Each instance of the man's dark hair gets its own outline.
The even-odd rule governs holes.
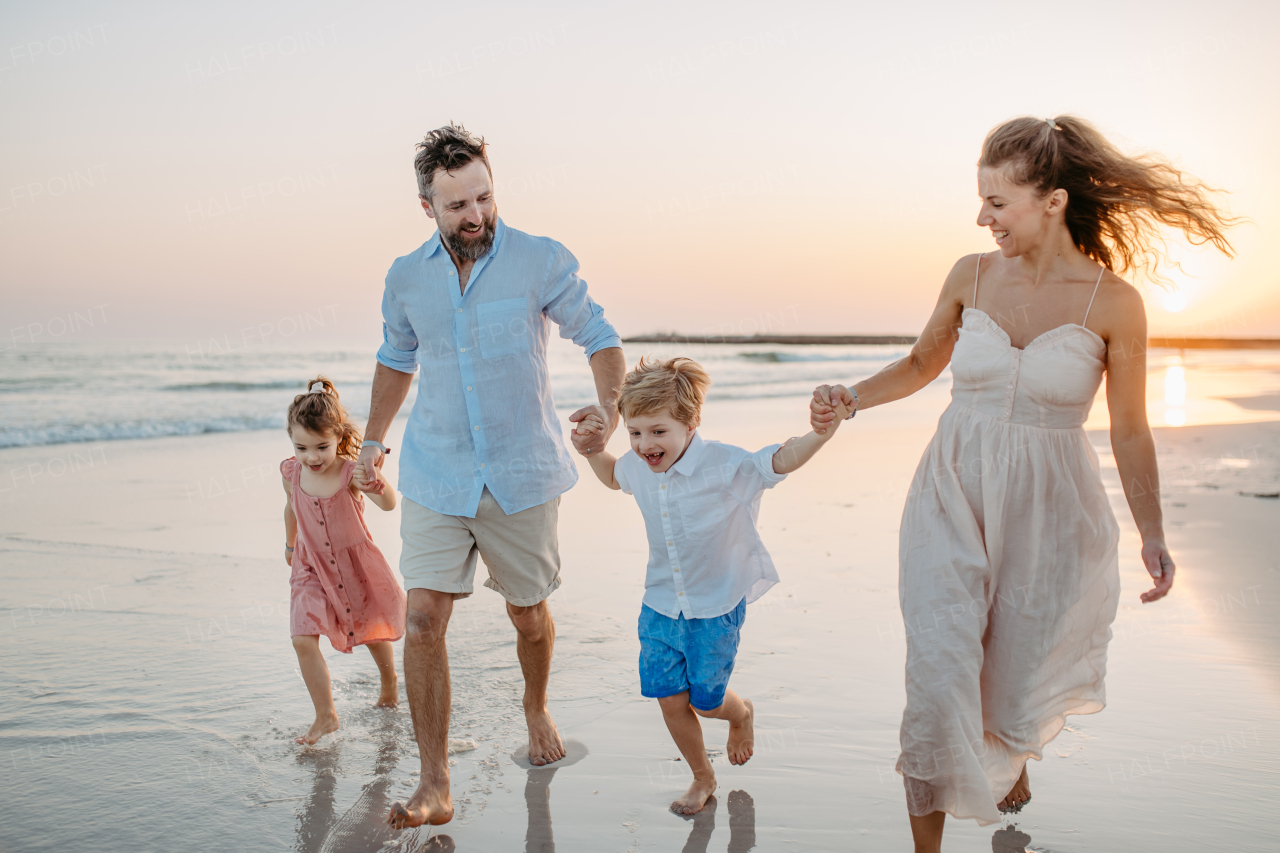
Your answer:
[[[428,201],[432,200],[434,193],[433,180],[436,170],[442,168],[449,174],[477,159],[483,162],[492,179],[492,174],[483,137],[477,137],[467,131],[465,127],[452,123],[429,132],[417,146],[414,164],[417,175],[420,197]]]

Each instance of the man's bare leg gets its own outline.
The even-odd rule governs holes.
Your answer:
[[[535,605],[522,607],[507,603],[507,612],[517,631],[517,651],[525,682],[523,705],[529,733],[529,759],[534,766],[541,766],[557,761],[566,755],[557,729],[547,709],[547,691],[555,638],[555,625],[546,603],[542,601]]]
[[[407,617],[404,659],[407,693],[421,765],[419,786],[406,803],[394,803],[387,822],[398,829],[426,824],[437,825],[447,823],[453,816],[448,767],[448,728],[451,704],[451,695],[446,640],[446,632],[453,605],[453,594],[423,589],[409,589],[408,594]]]
[[[910,824],[913,837],[915,853],[940,853],[946,813],[941,811],[935,811],[928,815],[921,817],[909,815]]]
[[[731,724],[726,749],[731,765],[743,765],[753,756],[754,744],[753,722],[754,714],[751,700],[741,698],[731,690],[726,690],[724,700],[719,707],[710,711],[694,710],[700,716],[709,718],[726,720]]]
[[[700,812],[717,787],[715,774],[705,748],[700,720],[690,704],[688,690],[678,694],[658,699],[668,729],[687,764],[693,773],[694,780],[684,795],[671,803],[670,809],[677,814],[690,815]]]

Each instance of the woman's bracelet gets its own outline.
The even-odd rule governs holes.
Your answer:
[[[293,553],[295,549],[293,547],[286,545],[285,548],[287,552],[292,553]]]

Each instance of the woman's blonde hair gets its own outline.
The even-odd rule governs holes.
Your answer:
[[[288,409],[287,420],[287,431],[291,432],[295,424],[319,435],[332,436],[337,440],[337,456],[342,459],[357,460],[359,455],[362,441],[361,432],[350,420],[347,412],[340,402],[338,391],[329,380],[321,375],[307,383],[308,390],[318,383],[323,385],[324,391],[308,392],[296,396]]]
[[[1041,197],[1061,187],[1068,195],[1065,222],[1079,251],[1115,272],[1143,272],[1152,281],[1165,281],[1157,270],[1165,258],[1160,230],[1163,225],[1180,229],[1192,244],[1211,243],[1230,258],[1235,254],[1224,230],[1240,221],[1222,212],[1209,196],[1218,192],[1156,155],[1125,156],[1086,120],[1068,114],[1051,119],[1017,117],[991,130],[983,142],[979,166],[996,168],[1007,165],[1015,182],[1035,187]]]
[[[700,422],[700,415],[707,388],[711,385],[711,378],[698,363],[688,358],[678,357],[663,361],[646,359],[642,357],[636,367],[627,374],[620,392],[618,408],[624,420],[657,412],[669,406],[674,417],[684,425],[695,426]]]

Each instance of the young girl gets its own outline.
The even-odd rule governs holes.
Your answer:
[[[309,746],[340,727],[333,700],[328,668],[319,647],[319,635],[326,635],[335,649],[348,654],[357,645],[367,645],[381,673],[381,692],[376,707],[395,707],[398,703],[398,686],[392,643],[404,635],[406,596],[386,560],[372,540],[363,519],[363,495],[352,483],[361,442],[360,431],[350,422],[333,384],[320,376],[288,407],[287,430],[294,444],[295,456],[280,463],[284,489],[289,498],[284,513],[286,533],[285,559],[292,568],[290,630],[302,673],[317,712],[310,730],[294,739]],[[383,510],[393,510],[396,500],[394,490],[386,487],[381,494],[369,494],[369,498]]]

